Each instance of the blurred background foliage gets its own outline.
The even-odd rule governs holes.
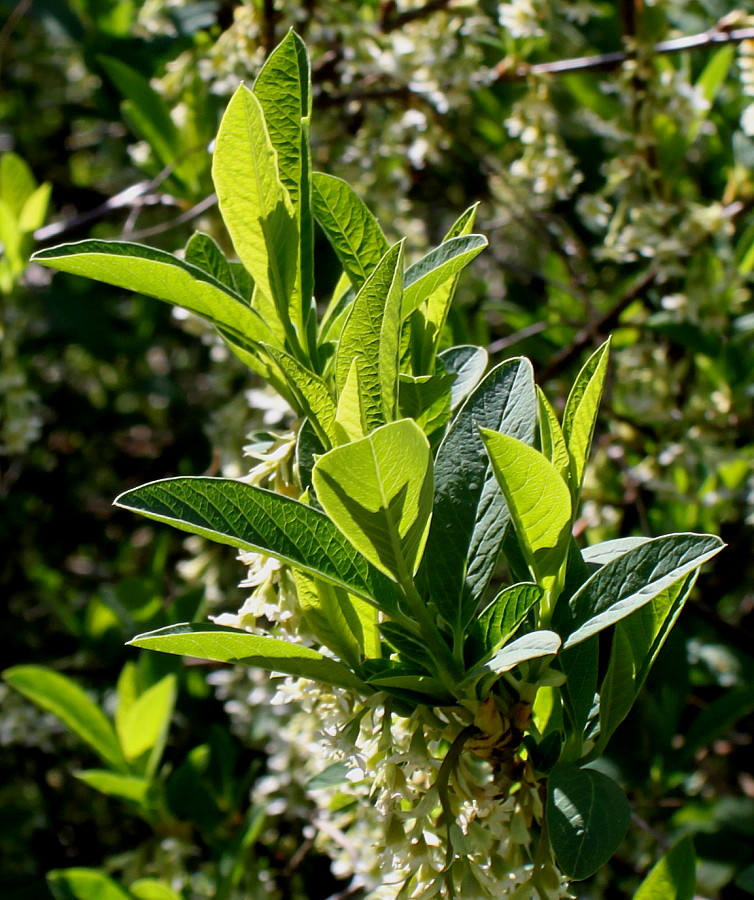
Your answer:
[[[200,323],[148,299],[25,265],[33,248],[84,237],[127,238],[176,251],[195,228],[220,235],[209,174],[211,142],[226,98],[240,79],[253,79],[266,55],[290,26],[311,46],[315,87],[314,164],[353,183],[393,239],[406,233],[412,253],[441,238],[462,207],[481,199],[478,224],[492,244],[462,283],[447,340],[485,344],[495,356],[530,355],[549,395],[561,398],[583,359],[609,332],[614,335],[612,372],[579,531],[593,541],[628,535],[700,530],[720,533],[730,546],[704,574],[639,703],[614,740],[606,759],[633,799],[634,826],[613,862],[576,892],[580,898],[629,898],[654,860],[683,835],[692,835],[698,853],[698,896],[727,899],[754,895],[754,716],[754,306],[751,299],[754,262],[754,3],[689,0],[510,0],[304,0],[0,0],[0,537],[0,584],[9,603],[1,643],[3,667],[22,666],[0,686],[0,845],[0,893],[5,898],[292,898],[358,896],[349,879],[348,834],[324,834],[316,800],[328,773],[318,773],[313,726],[261,677],[139,654],[123,645],[135,632],[240,606],[242,568],[217,549],[113,511],[110,501],[123,489],[170,474],[245,473],[248,434],[280,425],[285,414]],[[337,277],[334,260],[319,237],[317,295],[325,298]]]

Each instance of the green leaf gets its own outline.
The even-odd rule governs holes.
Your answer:
[[[136,900],[182,900],[182,896],[177,893],[165,883],[152,878],[143,878],[129,884],[129,891]]]
[[[119,774],[106,770],[87,770],[75,772],[75,777],[94,789],[105,795],[111,796],[134,803],[142,807],[146,805],[151,783],[149,778]]]
[[[754,709],[754,687],[744,687],[730,690],[704,708],[692,722],[685,735],[684,743],[679,753],[681,761],[688,764],[701,748],[708,747],[719,737],[725,734],[739,721]]]
[[[220,209],[238,257],[249,272],[259,290],[274,301],[280,320],[287,325],[290,321],[291,302],[298,271],[298,226],[290,195],[278,177],[276,153],[271,142],[260,101],[242,84],[231,98],[221,122],[216,141],[212,171]],[[305,331],[300,318],[292,322],[296,334],[286,333],[293,342],[299,341]]]
[[[8,684],[38,706],[54,715],[86,744],[108,765],[117,770],[125,771],[127,766],[112,725],[100,709],[74,681],[59,673],[36,665],[24,665],[6,669],[1,676]]]
[[[402,241],[388,251],[363,285],[352,304],[338,343],[336,359],[336,381],[339,392],[345,384],[354,359],[359,357],[359,372],[365,424],[367,432],[394,419],[398,395],[398,362],[403,255]]]
[[[361,662],[363,634],[356,634],[350,623],[360,625],[354,611],[350,610],[351,615],[346,617],[348,597],[345,592],[320,580],[311,578],[302,572],[294,569],[293,573],[296,586],[298,601],[306,626],[312,631],[319,642],[333,651],[352,668],[356,668]]]
[[[246,665],[305,678],[349,689],[364,690],[364,683],[345,666],[305,646],[220,626],[198,623],[183,623],[136,636],[127,643],[140,648],[213,661]]]
[[[55,900],[132,900],[131,896],[112,879],[103,872],[93,869],[72,867],[64,869],[54,870],[47,873],[46,879]]]
[[[451,411],[457,409],[475,389],[484,375],[489,361],[489,356],[485,348],[469,345],[459,345],[448,349],[440,353],[438,357],[447,372],[456,376],[451,386]]]
[[[355,357],[352,361],[346,381],[340,391],[335,419],[338,443],[347,443],[365,436],[366,430],[363,403],[363,392],[361,387],[360,366],[361,357]]]
[[[284,351],[263,343],[264,350],[279,368],[298,402],[297,412],[311,421],[325,447],[331,446],[336,440],[336,430],[335,425],[337,410],[326,383],[317,375]]]
[[[127,760],[132,763],[152,750],[145,771],[149,774],[153,773],[157,766],[166,740],[176,696],[176,680],[174,675],[168,675],[145,691],[116,716],[116,729],[122,750]]]
[[[634,896],[634,900],[693,900],[696,893],[696,858],[692,838],[688,835],[674,845],[658,862],[640,885]]]
[[[563,566],[569,546],[572,511],[570,492],[555,468],[541,453],[514,437],[482,428],[481,433],[494,470],[505,497],[518,539],[533,575],[539,584],[547,590],[551,588]]]
[[[376,219],[349,185],[341,179],[315,171],[312,176],[312,200],[315,217],[327,236],[345,272],[356,290],[360,288],[389,249],[389,245]]]
[[[26,234],[31,234],[43,225],[47,215],[52,185],[48,183],[44,183],[37,188],[26,201],[19,217],[18,224],[21,231]]]
[[[448,313],[455,291],[458,279],[458,274],[446,281],[434,291],[420,304],[412,321],[413,340],[418,347],[418,366],[415,370],[419,373],[431,371],[442,336]],[[474,224],[478,203],[468,209],[459,217],[445,236],[443,242],[456,237],[470,234]]]
[[[631,536],[627,537],[606,541],[585,548],[582,552],[582,557],[585,563],[602,566],[623,555],[627,552],[646,543],[650,538],[639,536]]]
[[[0,197],[7,205],[10,215],[18,220],[27,201],[36,189],[37,184],[31,169],[21,157],[11,151],[0,154]]]
[[[267,58],[254,84],[253,92],[260,102],[271,140],[276,152],[280,180],[287,190],[297,217],[300,238],[297,293],[301,319],[305,321],[309,314],[309,302],[313,294],[313,224],[311,190],[311,156],[309,138],[311,110],[310,65],[305,45],[299,36],[291,30]]]
[[[428,436],[446,424],[450,418],[450,389],[456,375],[444,372],[438,374],[416,377],[403,374],[399,375],[399,409],[401,417],[413,418]]]
[[[35,262],[160,299],[188,310],[210,321],[244,347],[253,348],[257,342],[271,339],[271,333],[263,321],[242,298],[204,271],[163,251],[136,244],[123,242],[83,241],[39,251],[33,258]]]
[[[570,456],[563,432],[554,410],[542,390],[537,385],[537,391],[539,406],[539,431],[541,452],[553,465],[564,480],[568,483],[571,461]]]
[[[188,241],[184,253],[185,262],[196,267],[209,274],[217,281],[235,293],[240,293],[237,289],[236,281],[230,265],[216,241],[209,235],[199,232],[195,232]],[[247,296],[251,296],[251,290]]]
[[[501,591],[479,617],[485,649],[490,653],[495,652],[513,636],[528,612],[543,596],[542,587],[531,583],[518,583],[510,586]]]
[[[518,665],[529,660],[556,654],[560,648],[561,642],[560,636],[550,630],[539,630],[524,635],[502,648],[482,667],[498,674],[509,671]]]
[[[391,582],[369,564],[342,535],[338,528],[320,511],[283,495],[236,481],[218,478],[196,477],[168,479],[151,483],[123,493],[114,501],[117,505],[178,528],[236,548],[265,553],[346,589],[386,610],[394,608],[397,593]]]
[[[595,572],[571,598],[568,605],[560,604],[555,611],[556,628],[564,638],[564,647],[570,647],[624,618],[651,601],[662,592],[720,552],[724,545],[720,539],[712,535],[676,534],[652,539],[614,559]]]
[[[427,586],[427,592],[447,622],[452,624],[473,616],[493,573],[509,518],[508,510],[477,429],[481,426],[507,432],[529,442],[533,441],[536,427],[536,400],[531,363],[521,358],[503,362],[489,373],[465,402],[450,425],[436,453],[434,511],[422,573]]]
[[[547,792],[546,818],[551,843],[562,871],[572,879],[583,880],[593,874],[614,854],[626,833],[630,822],[631,811],[623,791],[607,776],[597,771],[568,764],[555,766],[548,779]]]
[[[332,520],[357,551],[381,571],[402,584],[411,579],[421,559],[430,523],[433,487],[431,454],[427,438],[415,422],[407,419],[384,425],[362,439],[334,449],[317,460],[313,472],[313,482],[319,502]]]
[[[608,363],[610,344],[609,339],[589,358],[579,373],[568,396],[563,418],[563,434],[571,459],[571,486],[574,499],[578,498],[591,447],[598,409],[602,393]]]
[[[405,275],[401,318],[405,319],[409,315],[424,301],[426,300],[446,282],[455,276],[487,246],[488,242],[484,235],[460,235],[443,243],[407,269]]]
[[[599,746],[604,747],[621,722],[631,710],[652,665],[677,619],[696,579],[696,572],[692,572],[655,596],[652,600],[618,623],[613,636],[609,665],[600,689],[600,729]]]

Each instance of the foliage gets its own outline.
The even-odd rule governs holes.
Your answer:
[[[292,32],[270,56],[253,89],[238,88],[221,123],[212,166],[220,210],[245,272],[244,290],[217,246],[198,234],[204,253],[185,252],[191,264],[134,245],[85,242],[38,252],[35,261],[174,301],[177,296],[214,325],[232,350],[279,389],[320,442],[310,473],[299,464],[298,480],[290,486],[303,500],[225,479],[189,478],[156,482],[121,494],[119,505],[204,537],[281,560],[292,567],[298,604],[310,613],[288,641],[220,626],[180,625],[138,636],[134,645],[216,661],[239,661],[351,691],[351,717],[379,709],[389,735],[394,711],[414,722],[408,740],[447,746],[434,787],[416,794],[412,816],[419,827],[438,830],[443,875],[405,849],[389,869],[404,880],[400,895],[431,893],[501,895],[500,872],[511,871],[510,897],[535,890],[540,896],[565,896],[567,880],[588,878],[614,853],[629,823],[629,808],[619,788],[606,775],[580,767],[596,758],[626,713],[702,565],[723,547],[713,536],[680,534],[594,552],[588,566],[571,536],[606,369],[606,346],[587,361],[566,401],[562,427],[534,386],[526,359],[500,363],[469,395],[451,418],[451,378],[437,352],[452,292],[444,287],[484,247],[484,239],[458,233],[474,212],[465,213],[444,244],[404,271],[402,243],[366,257],[358,248],[368,216],[342,185],[324,213],[338,247],[350,248],[350,290],[336,292],[318,328],[309,298],[314,280],[308,123],[311,113],[308,59],[299,39]],[[456,823],[476,790],[462,783],[456,770],[466,743],[489,767],[478,772],[478,790],[493,784],[512,815],[525,815],[525,837],[481,835]],[[438,472],[453,469],[454,429],[464,429],[485,472],[463,469],[455,492],[435,476],[430,438],[439,431]],[[597,633],[619,623],[624,629],[613,647],[606,685],[599,689]],[[415,419],[401,409],[401,376],[408,385],[442,380],[439,389],[420,391]],[[433,576],[451,543],[465,548],[441,591],[433,591]],[[501,549],[515,583],[494,598],[486,591]],[[382,798],[386,821],[406,810]],[[351,761],[373,737],[367,732],[354,740]],[[536,702],[541,688],[548,688],[548,709],[541,714]],[[539,408],[545,453],[535,448]],[[334,660],[307,644],[311,641],[336,654]],[[489,419],[505,424],[503,431],[486,428]],[[543,814],[539,783],[548,785]],[[424,645],[419,660],[405,648]],[[422,720],[434,708],[435,726]]]

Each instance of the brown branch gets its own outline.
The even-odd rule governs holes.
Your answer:
[[[656,267],[652,266],[642,274],[619,299],[610,310],[578,332],[571,343],[556,354],[542,372],[540,377],[542,381],[553,378],[566,368],[580,353],[597,339],[605,335],[616,326],[622,313],[638,298],[654,279],[657,273]]]
[[[554,75],[587,70],[610,70],[631,59],[635,59],[637,54],[633,51],[624,50],[591,56],[561,60],[531,65],[524,64],[512,70],[504,60],[493,69],[500,79],[512,80],[524,78],[529,75]],[[654,45],[652,52],[658,55],[670,54],[690,50],[741,42],[754,39],[754,27],[728,30],[718,25],[708,31],[693,35],[663,41]]]
[[[16,26],[30,8],[33,0],[21,0],[9,15],[0,33],[0,68],[2,65],[5,49]]]
[[[382,19],[380,25],[382,32],[389,33],[399,29],[410,22],[425,18],[446,8],[453,0],[429,0],[426,4],[418,8],[406,10],[402,12],[396,12],[395,2],[385,4]]]

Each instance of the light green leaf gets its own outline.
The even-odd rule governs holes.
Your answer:
[[[300,238],[297,293],[297,303],[301,306],[300,318],[305,321],[309,314],[308,305],[313,293],[313,223],[311,193],[311,156],[309,138],[311,108],[310,65],[305,45],[299,36],[291,30],[267,58],[254,84],[253,92],[260,102],[272,144],[276,150],[279,178],[287,190],[297,217]]]
[[[185,262],[196,267],[209,274],[217,281],[235,293],[239,293],[236,287],[236,282],[230,265],[217,243],[210,235],[199,232],[195,232],[188,241],[184,253]]]
[[[514,437],[484,429],[481,434],[497,478],[505,497],[519,541],[533,575],[539,584],[547,590],[554,584],[566,558],[569,543],[572,511],[569,491],[556,469],[541,453]]]
[[[394,585],[357,553],[331,520],[318,510],[283,495],[236,481],[218,478],[195,477],[168,479],[147,484],[122,494],[114,501],[117,505],[178,528],[233,547],[272,555],[294,566],[344,588],[386,610],[394,608],[397,596]]]
[[[259,99],[242,84],[235,92],[223,116],[217,136],[212,169],[220,210],[237,254],[260,291],[274,300],[281,322],[290,322],[290,304],[298,272],[298,227],[290,196],[278,177],[276,154],[269,135]],[[292,322],[298,337],[289,334],[292,340],[301,339],[304,330],[301,318]]]
[[[402,280],[403,246],[402,241],[388,251],[363,285],[352,304],[338,343],[336,359],[336,381],[339,392],[344,386],[354,359],[359,356],[359,369],[365,425],[367,432],[394,419],[398,394],[398,361]]]
[[[59,673],[40,666],[23,665],[4,670],[2,677],[12,687],[38,706],[54,715],[86,744],[108,765],[119,771],[127,771],[127,765],[119,745],[113,726],[100,709],[74,681]]]
[[[167,252],[136,244],[124,242],[84,241],[40,251],[33,256],[34,261],[66,272],[91,278],[122,288],[154,297],[184,308],[210,321],[244,347],[253,348],[257,342],[271,339],[271,333],[257,313],[253,312],[242,298],[204,271],[175,257]]]
[[[585,563],[602,566],[631,550],[648,542],[650,538],[639,536],[630,536],[622,538],[601,542],[586,548],[582,552],[582,557]]]
[[[526,661],[558,653],[561,643],[561,638],[556,633],[546,630],[541,630],[526,634],[500,649],[483,667],[488,670],[500,674],[508,671]]]
[[[361,357],[356,356],[352,361],[346,381],[340,392],[335,419],[338,443],[347,443],[364,437],[366,433],[363,404],[363,395],[359,369]]]
[[[488,240],[483,235],[462,235],[451,239],[441,244],[407,269],[405,275],[401,317],[405,319],[409,315],[447,281],[455,276],[487,246]]]
[[[456,376],[451,388],[451,411],[456,410],[466,399],[478,385],[485,373],[490,357],[484,348],[470,345],[460,345],[448,349],[440,353],[438,357],[447,372]]]
[[[298,600],[305,624],[313,633],[319,642],[333,651],[353,669],[361,663],[361,641],[350,625],[349,619],[356,619],[357,628],[360,624],[354,613],[347,619],[345,606],[348,600],[347,593],[320,580],[311,578],[299,570],[293,570]]]
[[[589,358],[579,373],[568,396],[563,418],[563,434],[571,459],[571,488],[574,501],[578,498],[591,447],[598,409],[602,393],[608,363],[610,344],[609,339]]]
[[[531,583],[518,583],[510,586],[501,591],[479,617],[485,649],[490,653],[494,652],[507,642],[517,630],[527,613],[543,596],[542,587]]]
[[[46,876],[47,882],[55,900],[132,900],[131,896],[112,879],[103,872],[96,869],[91,869],[73,867],[49,871]]]
[[[153,773],[159,761],[166,740],[176,696],[176,680],[174,675],[168,675],[149,688],[128,705],[123,714],[116,717],[116,730],[124,755],[129,762],[133,762],[152,750],[145,771],[148,775]]]
[[[421,573],[427,585],[427,591],[448,623],[453,624],[473,616],[496,566],[505,531],[510,520],[507,507],[478,431],[479,426],[507,432],[529,442],[533,442],[536,425],[536,400],[531,363],[520,358],[505,361],[491,371],[468,398],[451,423],[436,453],[434,510],[425,561]]]
[[[129,891],[136,900],[182,900],[182,897],[163,882],[149,878],[143,878],[129,884]]]
[[[618,785],[602,773],[568,764],[555,766],[548,778],[546,816],[550,839],[560,867],[566,875],[576,880],[582,880],[593,874],[614,854],[629,828],[631,813],[625,795]]]
[[[432,473],[431,454],[427,438],[414,421],[405,419],[382,426],[361,440],[336,448],[318,459],[313,469],[313,482],[319,502],[353,547],[381,571],[402,584],[407,583],[415,572],[424,550],[432,509]]]
[[[103,794],[132,802],[140,806],[145,806],[152,781],[149,778],[119,774],[106,770],[86,770],[77,772],[75,776],[84,783]]]
[[[428,436],[446,424],[450,418],[451,412],[450,405],[451,387],[456,375],[441,371],[434,375],[416,377],[403,374],[399,375],[399,409],[401,417],[413,418]]]
[[[10,151],[0,154],[0,197],[7,205],[9,213],[12,217],[18,219],[27,201],[36,189],[37,184],[32,171],[28,164],[18,155]]]
[[[570,456],[563,432],[554,410],[542,390],[537,385],[537,392],[539,407],[539,431],[541,452],[553,465],[564,480],[568,483],[570,466]]]
[[[314,215],[327,236],[344,270],[356,291],[360,288],[389,249],[389,245],[376,219],[346,181],[316,171],[312,176],[312,196]]]
[[[720,539],[712,535],[678,534],[664,536],[647,541],[606,564],[591,576],[571,598],[567,606],[563,603],[557,607],[555,615],[556,627],[564,638],[564,647],[570,647],[624,618],[651,601],[661,593],[716,555],[725,546]]]
[[[696,858],[692,838],[688,835],[674,845],[658,862],[640,885],[632,900],[693,900],[696,893]]]
[[[241,664],[305,678],[349,689],[362,690],[365,684],[345,666],[305,646],[220,626],[198,623],[183,623],[136,636],[127,643],[140,648],[213,661]]]
[[[279,368],[288,384],[293,395],[298,401],[297,414],[308,417],[326,448],[336,442],[337,435],[335,426],[337,409],[324,380],[287,353],[267,344],[262,344],[264,350]]]
[[[412,321],[413,340],[418,349],[418,362],[417,373],[431,372],[458,280],[458,274],[443,283],[420,304]],[[468,209],[459,217],[445,236],[443,242],[456,237],[470,234],[474,225],[478,203]]]
[[[697,573],[692,572],[661,592],[650,601],[617,624],[612,641],[609,665],[600,689],[600,726],[599,747],[603,749],[614,732],[632,708],[651,667],[678,617],[695,581]]]
[[[51,191],[51,183],[44,183],[35,190],[25,203],[18,220],[19,227],[25,234],[30,234],[43,225],[47,215]]]

